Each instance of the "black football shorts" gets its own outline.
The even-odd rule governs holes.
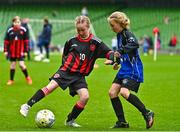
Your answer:
[[[128,78],[121,79],[121,80],[116,77],[115,78],[113,82],[114,83],[120,84],[122,88],[123,87],[124,87],[132,91],[135,91],[137,93],[139,89],[140,83],[135,81],[135,80]]]
[[[19,57],[21,58],[10,58],[8,59],[12,62],[13,61],[24,61],[24,57]]]
[[[77,73],[71,73],[59,70],[48,80],[53,80],[57,82],[60,87],[64,90],[68,87],[69,87],[69,91],[71,96],[75,96],[77,93],[76,91],[79,89],[83,88],[87,88],[88,89],[86,81],[84,76]]]

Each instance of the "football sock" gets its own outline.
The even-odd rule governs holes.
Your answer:
[[[43,52],[42,45],[39,46],[40,50],[41,55]]]
[[[27,103],[28,105],[32,107],[35,103],[39,101],[43,98],[45,97],[45,94],[44,93],[40,88],[32,97]]]
[[[129,102],[133,105],[144,115],[146,113],[147,113],[148,110],[146,109],[144,105],[137,96],[136,96],[132,94],[130,94],[127,100]]]
[[[42,90],[46,97],[49,93],[53,92],[51,91],[46,87],[45,87],[43,88],[42,89]]]
[[[14,80],[15,69],[10,69],[10,80]]]
[[[84,107],[80,106],[77,102],[76,104],[73,108],[72,111],[68,116],[67,122],[71,121],[72,119],[76,119],[79,115],[84,109]]]
[[[116,98],[112,98],[111,101],[112,105],[117,117],[120,122],[126,122],[124,115],[123,107],[121,102],[119,98],[120,97],[114,97]]]
[[[22,71],[26,78],[27,76],[28,78],[28,74],[27,69],[22,69]]]

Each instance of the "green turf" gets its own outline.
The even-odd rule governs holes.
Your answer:
[[[33,80],[33,86],[28,86],[18,66],[15,77],[15,84],[12,86],[6,86],[6,82],[9,78],[9,64],[0,53],[0,125],[0,131],[10,130],[11,131],[25,131],[29,130],[34,131],[56,131],[54,130],[63,131],[86,131],[84,130],[93,131],[95,130],[100,131],[113,131],[109,128],[113,125],[116,120],[115,115],[111,106],[108,95],[108,90],[117,71],[113,71],[111,66],[104,66],[103,61],[105,60],[99,60],[97,63],[99,64],[100,68],[94,70],[87,79],[90,93],[90,99],[86,108],[77,120],[77,122],[83,126],[82,128],[69,128],[63,125],[68,113],[77,100],[77,97],[73,98],[69,96],[68,91],[63,91],[58,89],[33,107],[30,112],[27,118],[23,118],[19,113],[19,109],[21,104],[26,102],[32,95],[36,91],[48,83],[48,78],[59,68],[61,61],[61,56],[57,55],[51,56],[51,63],[47,63],[28,61],[26,62],[30,74]],[[145,82],[141,86],[138,95],[146,105],[149,108],[155,112],[155,124],[151,130],[156,131],[180,131],[180,107],[179,103],[180,95],[180,63],[178,55],[174,56],[162,55],[158,57],[157,62],[153,62],[152,56],[142,57],[144,63],[145,75]],[[123,131],[129,130],[134,131],[145,131],[145,123],[140,113],[136,109],[123,99],[122,100],[125,111],[126,118],[130,124],[130,129],[117,129]],[[54,125],[51,129],[38,129],[34,120],[36,112],[45,108],[53,111],[56,117],[56,121]]]

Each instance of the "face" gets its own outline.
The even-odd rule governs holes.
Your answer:
[[[118,23],[113,20],[111,20],[109,24],[110,24],[112,31],[115,31],[113,32],[118,33],[122,31],[123,29],[120,25],[119,23]]]
[[[84,39],[88,37],[90,33],[89,32],[89,26],[88,28],[87,23],[80,23],[76,25],[77,32],[80,36],[80,37]]]
[[[21,24],[21,21],[18,19],[14,21],[13,24],[15,28],[19,28]]]

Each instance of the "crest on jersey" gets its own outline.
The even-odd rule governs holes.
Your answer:
[[[79,45],[75,44],[72,44],[71,47],[77,47]]]
[[[128,83],[128,79],[123,79],[123,84],[127,84]]]
[[[132,37],[131,36],[128,40],[129,43],[131,43],[135,42],[135,39]]]
[[[53,78],[54,77],[55,78],[59,78],[60,76],[58,73],[54,74]]]
[[[91,44],[90,47],[90,51],[94,51],[96,49],[96,45],[95,44]]]
[[[18,38],[19,37],[15,36],[15,40],[18,40]]]

